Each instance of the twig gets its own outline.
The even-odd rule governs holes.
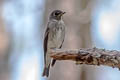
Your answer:
[[[94,48],[90,48],[92,49],[80,49],[76,50],[78,49],[74,50],[65,50],[57,49],[52,51],[51,56],[53,58],[57,60],[71,60],[76,61],[76,64],[82,64],[95,65],[99,65],[97,66],[101,65],[105,65],[118,68],[120,69],[120,51],[113,50],[109,50]]]

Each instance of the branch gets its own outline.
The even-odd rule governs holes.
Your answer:
[[[63,50],[57,49],[52,51],[51,53],[51,57],[57,60],[71,60],[76,61],[76,64],[80,64],[95,65],[99,65],[97,66],[102,65],[103,65],[119,68],[120,70],[120,51],[113,50],[109,50],[94,48],[90,49],[80,49],[76,50],[78,49],[74,50]]]

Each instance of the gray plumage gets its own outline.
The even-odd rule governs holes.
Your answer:
[[[44,41],[44,65],[45,63],[44,67],[43,76],[44,76],[48,77],[49,75],[49,71],[50,65],[54,66],[54,65],[56,61],[56,60],[53,59],[53,61],[50,56],[50,50],[53,49],[57,48],[61,48],[65,37],[65,27],[64,23],[62,19],[62,15],[66,12],[63,12],[59,10],[56,10],[52,12],[49,18],[49,20],[45,34]],[[52,62],[51,64],[51,59],[52,61]]]

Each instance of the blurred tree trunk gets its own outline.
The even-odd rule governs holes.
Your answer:
[[[15,80],[36,80],[43,79],[41,76],[43,64],[42,58],[43,54],[42,45],[42,36],[43,30],[41,26],[42,26],[43,19],[44,7],[45,0],[30,0],[32,1],[26,0],[6,0],[6,1],[4,4],[4,19],[6,23],[6,28],[9,34],[9,38],[10,38],[9,42],[9,46],[7,58],[9,57],[9,64],[11,75],[10,79]]]
[[[91,27],[91,15],[92,1],[86,0],[48,0],[46,4],[46,12],[45,17],[46,19],[45,24],[47,23],[47,19],[49,15],[48,13],[51,13],[53,10],[58,9],[62,10],[66,12],[68,12],[64,15],[64,19],[66,26],[66,33],[65,40],[63,48],[71,49],[84,48],[92,47],[90,25]],[[80,80],[88,80],[87,76],[88,78],[87,72],[90,72],[88,67],[84,66],[76,66],[73,62],[67,61],[59,61],[61,62],[57,62],[53,70],[52,72],[51,70],[51,75],[50,80]],[[93,78],[89,78],[89,80],[93,80]],[[79,73],[81,74],[78,74]]]
[[[91,34],[91,14],[92,6],[93,2],[90,0],[80,0],[82,1],[78,0],[78,2],[76,2],[76,4],[77,6],[75,7],[81,7],[81,10],[77,9],[75,10],[78,12],[75,12],[79,14],[76,16],[76,21],[75,19],[76,23],[78,21],[79,24],[77,25],[80,25],[79,31],[80,33],[79,34],[81,37],[80,36],[81,40],[81,46],[80,47],[84,48],[88,48],[92,47]],[[84,80],[95,80],[94,75],[94,68],[89,66],[83,65],[81,68],[81,73],[80,77],[82,77],[79,79]],[[81,3],[79,6],[80,1]],[[78,17],[80,18],[77,18]]]
[[[8,59],[6,58],[7,52],[6,51],[8,47],[8,37],[7,33],[5,29],[5,25],[4,22],[2,14],[3,15],[2,13],[3,9],[3,2],[4,1],[0,0],[0,79],[3,80],[8,80],[9,78],[9,74],[8,63]]]

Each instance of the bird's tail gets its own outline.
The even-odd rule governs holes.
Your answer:
[[[43,72],[42,76],[44,76],[48,77],[49,75],[49,70],[50,66],[46,67],[45,66]]]
[[[51,66],[53,67],[55,65],[56,61],[57,60],[53,59],[52,62]]]

